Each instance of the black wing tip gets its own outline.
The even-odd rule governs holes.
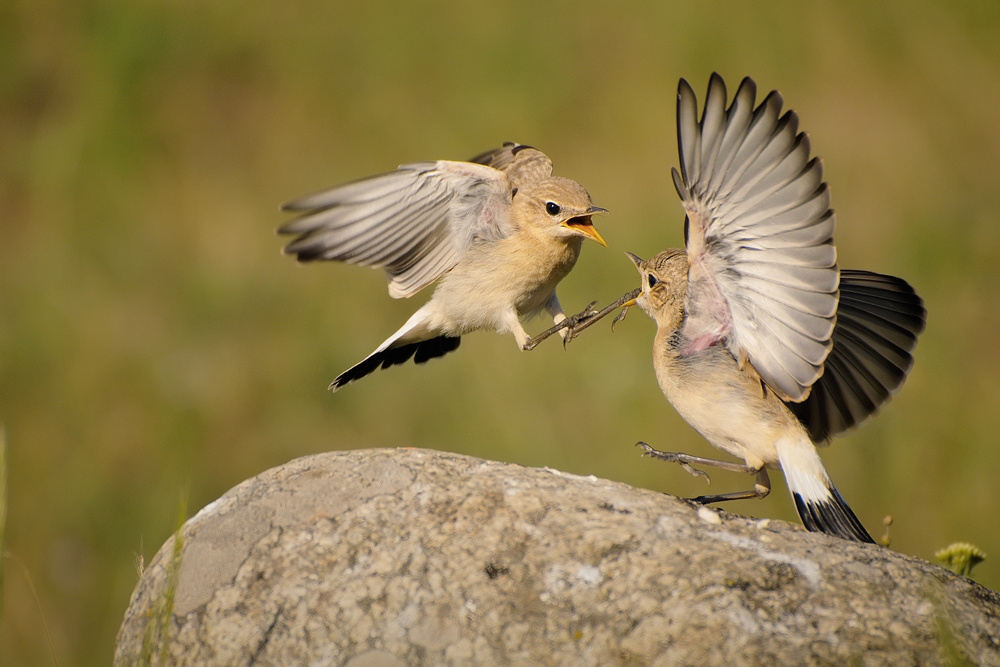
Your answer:
[[[682,77],[679,79],[678,88],[678,97],[687,96],[695,97],[694,91],[692,87],[686,79]]]
[[[328,390],[334,392],[371,374],[380,367],[384,370],[392,366],[404,364],[412,357],[416,364],[424,364],[430,359],[440,357],[459,348],[461,337],[439,336],[431,339],[388,349],[374,353],[342,373],[329,385]]]
[[[717,72],[713,71],[710,77],[707,90],[706,99],[706,107],[707,105],[707,101],[712,95],[714,91],[719,91],[716,93],[722,95],[724,105],[727,100],[728,93],[724,78]]]
[[[305,244],[307,240],[306,236],[302,236],[287,244],[281,249],[282,255],[295,256],[298,262],[309,262],[317,260],[324,259],[322,248],[318,246]]]
[[[524,145],[514,141],[504,141],[500,149],[492,149],[479,154],[469,159],[468,162],[488,166],[498,154],[504,151],[504,149],[511,149],[511,155],[515,155],[524,149],[533,148],[532,146]]]
[[[876,544],[873,539],[836,489],[832,485],[828,488],[831,494],[830,498],[824,501],[806,501],[796,492],[792,493],[797,511],[803,524],[811,532],[821,532],[854,542]]]
[[[749,76],[745,76],[738,87],[736,97],[740,96],[741,91],[747,90],[751,100],[755,99],[756,97],[757,86],[755,81]]]

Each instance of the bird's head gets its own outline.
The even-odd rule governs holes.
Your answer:
[[[589,194],[580,184],[570,179],[558,177],[552,177],[541,181],[523,185],[514,193],[513,206],[524,207],[526,214],[521,219],[529,221],[553,236],[568,239],[578,237],[590,238],[606,247],[607,245],[592,224],[591,216],[598,213],[606,213],[607,210],[593,205]]]
[[[683,311],[683,304],[686,293],[688,266],[686,250],[681,249],[668,249],[645,261],[631,253],[625,253],[633,263],[641,276],[642,292],[635,300],[635,304],[657,322],[658,327],[672,329],[678,327]]]

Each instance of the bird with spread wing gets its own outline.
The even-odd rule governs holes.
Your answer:
[[[781,113],[783,98],[774,90],[755,109],[756,85],[746,77],[728,108],[726,87],[720,75],[712,74],[700,121],[694,91],[682,78],[678,91],[677,125],[681,172],[673,170],[673,180],[685,211],[684,234],[686,249],[668,249],[647,260],[628,254],[641,276],[642,288],[622,298],[616,305],[636,304],[657,323],[653,362],[661,390],[680,415],[714,446],[741,460],[742,464],[660,451],[640,442],[648,456],[682,464],[689,473],[704,475],[690,464],[708,465],[756,475],[754,490],[696,498],[703,503],[766,496],[771,489],[767,471],[782,469],[802,523],[809,529],[861,542],[874,541],[835,487],[815,448],[856,426],[877,411],[901,387],[913,363],[911,353],[924,326],[926,311],[913,289],[902,279],[866,271],[840,270],[833,241],[834,217],[820,159],[810,157],[809,136],[799,131],[796,112]],[[584,322],[582,328],[614,309],[614,304]]]
[[[394,171],[352,182],[292,201],[282,208],[300,215],[280,228],[279,233],[297,236],[283,250],[302,261],[336,260],[385,270],[392,298],[407,298],[440,278],[433,295],[406,323],[365,359],[339,375],[329,387],[333,392],[381,368],[406,363],[411,357],[419,364],[457,349],[462,335],[483,328],[512,333],[520,349],[530,349],[534,344],[521,325],[521,319],[544,310],[552,316],[564,338],[571,330],[554,291],[576,263],[585,237],[606,245],[591,222],[591,216],[606,210],[593,205],[589,193],[574,180],[553,176],[550,158],[532,147],[508,142],[502,148],[482,154],[468,162],[438,161],[403,165]]]

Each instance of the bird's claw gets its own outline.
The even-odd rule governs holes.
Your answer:
[[[688,464],[682,461],[678,461],[682,468],[690,474],[695,477],[699,477],[700,476],[705,478],[708,485],[710,485],[711,481],[709,476],[706,472],[694,468]]]
[[[628,293],[613,303],[599,311],[593,310],[598,301],[591,302],[582,312],[575,315],[566,317],[554,326],[532,338],[528,339],[522,349],[527,350],[532,350],[544,339],[558,332],[563,339],[564,345],[571,341],[585,329],[620,307],[624,307],[622,312],[615,318],[615,322],[622,321],[628,308],[623,305],[638,297],[641,293],[641,288]]]
[[[643,449],[643,456],[647,456],[659,460],[678,464],[687,472],[693,476],[698,477],[704,477],[708,485],[712,484],[710,477],[706,472],[695,468],[681,458],[680,454],[657,450],[644,442],[640,441],[635,444]]]
[[[564,327],[560,331],[564,346],[578,335],[579,331],[576,327],[592,318],[597,312],[593,307],[599,302],[595,300],[589,303],[583,311],[574,315],[567,317],[559,323]]]
[[[622,321],[626,318],[627,313],[629,309],[629,306],[624,306],[621,311],[612,321],[611,328],[613,333],[616,324]]]

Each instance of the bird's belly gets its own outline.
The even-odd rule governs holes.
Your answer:
[[[724,348],[714,347],[687,358],[678,358],[671,364],[657,364],[657,377],[665,396],[684,419],[714,446],[744,461],[752,467],[765,466],[771,468],[779,468],[778,454],[773,443],[788,432],[801,430],[789,411],[769,392],[765,392],[752,374],[740,370],[731,355]]]
[[[460,265],[444,276],[432,298],[439,303],[447,321],[454,323],[454,336],[479,329],[507,330],[511,315],[518,317],[531,314],[545,306],[559,281],[571,270],[576,259],[576,253],[564,251],[556,255],[539,258],[519,252],[505,252],[507,248],[493,254],[472,252]]]

